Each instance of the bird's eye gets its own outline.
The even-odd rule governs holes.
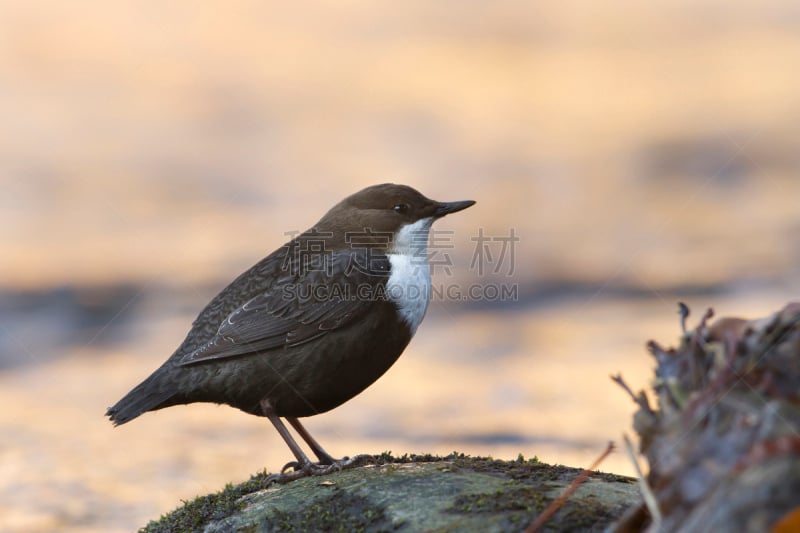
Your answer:
[[[398,204],[393,207],[393,209],[398,213],[403,214],[407,213],[409,209],[409,205],[407,204]]]

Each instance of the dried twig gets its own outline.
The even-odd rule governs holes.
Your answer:
[[[636,395],[624,380],[621,374],[611,375],[610,378],[628,393],[631,398],[643,411],[649,414],[653,414],[653,411],[649,404],[646,394],[642,391],[638,392],[640,393]]]
[[[680,323],[683,334],[686,335],[687,331],[686,321],[690,314],[690,310],[688,306],[683,302],[678,302],[680,319]]]
[[[638,483],[645,503],[650,513],[652,521],[652,527],[653,531],[660,531],[661,515],[656,498],[646,480],[641,469],[631,442],[627,434],[623,434],[623,438],[625,443],[626,452],[637,474]]]
[[[637,401],[637,397],[632,390],[623,379],[621,373],[616,375],[611,375],[610,378],[621,387],[626,391],[633,401],[638,403]]]
[[[563,492],[560,496],[553,501],[528,527],[524,533],[534,533],[544,526],[567,500],[590,475],[593,470],[596,470],[599,465],[614,449],[614,443],[610,442],[605,450],[592,464],[589,468],[583,470]]]

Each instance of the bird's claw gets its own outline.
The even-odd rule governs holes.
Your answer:
[[[362,454],[351,458],[345,457],[341,459],[335,460],[330,464],[306,462],[292,461],[283,466],[280,472],[282,482],[290,481],[304,477],[326,475],[335,472],[375,462],[374,456],[366,454]],[[286,471],[292,469],[291,473]]]
[[[297,461],[291,461],[283,466],[280,471],[281,475],[285,474],[287,470],[292,469],[295,471],[301,470],[301,463]]]

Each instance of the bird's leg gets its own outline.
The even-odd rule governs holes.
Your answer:
[[[298,418],[292,417],[287,417],[286,419],[309,446],[319,460],[320,464],[331,465],[338,461],[328,454],[310,434],[300,422]]]
[[[330,465],[327,471],[340,470],[342,469],[361,465],[367,462],[374,462],[375,458],[368,454],[358,455],[352,458],[346,457],[339,459],[335,459],[325,451],[303,426],[297,418],[293,417],[287,417],[287,420],[309,446],[320,461],[319,465]]]
[[[345,468],[360,465],[374,457],[365,455],[359,455],[351,459],[347,458],[340,460],[332,459],[311,436],[296,418],[287,417],[287,419],[309,445],[319,459],[321,463],[312,463],[304,453],[281,420],[274,412],[268,400],[261,400],[262,412],[272,423],[291,450],[297,460],[286,464],[281,470],[280,482],[297,479],[306,475],[321,475]],[[288,468],[293,468],[294,472],[290,474],[283,474]]]
[[[271,407],[267,401],[262,401],[261,405],[263,413],[269,419],[291,450],[298,461],[285,465],[282,471],[288,467],[293,465],[297,471],[299,467],[304,469],[312,464],[308,458],[291,435],[286,427],[277,415],[275,415]]]

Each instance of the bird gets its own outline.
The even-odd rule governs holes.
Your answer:
[[[116,427],[149,412],[172,406],[200,402],[225,404],[270,421],[296,458],[283,468],[307,474],[321,474],[353,464],[352,458],[333,459],[298,420],[330,411],[364,391],[394,364],[414,335],[427,310],[431,291],[431,277],[427,246],[432,222],[473,205],[473,200],[446,202],[433,201],[407,185],[385,183],[365,188],[339,201],[309,230],[303,232],[241,274],[208,303],[194,321],[183,342],[160,367],[105,412]],[[312,463],[281,419],[287,420],[319,460]]]

